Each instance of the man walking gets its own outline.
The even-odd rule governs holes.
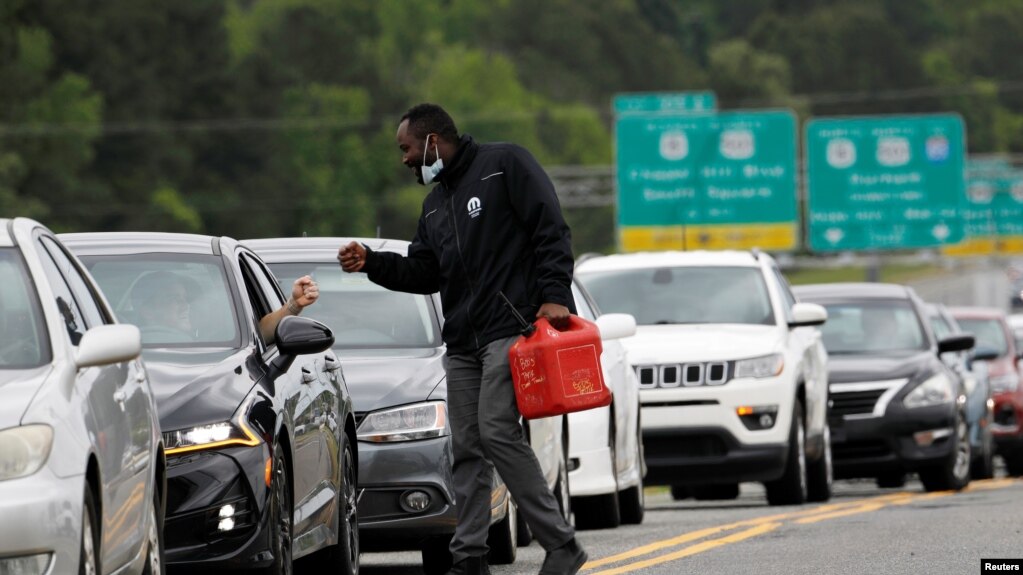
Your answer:
[[[428,294],[440,291],[445,319],[442,335],[447,347],[446,370],[454,456],[453,473],[458,522],[451,544],[454,565],[451,574],[490,574],[486,561],[492,466],[496,466],[538,542],[548,551],[540,575],[575,575],[587,559],[544,479],[535,455],[523,438],[507,353],[522,328],[503,302],[506,297],[524,317],[547,317],[555,327],[564,326],[574,306],[571,285],[573,270],[570,231],[563,218],[552,182],[527,149],[511,144],[479,144],[467,135],[459,136],[452,118],[438,105],[420,104],[410,109],[399,122],[397,139],[403,162],[423,185],[438,183],[425,198],[418,226],[406,257],[391,253],[373,252],[355,241],[339,249],[338,260],[346,272],[365,271],[373,282],[392,290]]]

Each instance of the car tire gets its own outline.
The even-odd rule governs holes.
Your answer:
[[[102,572],[100,566],[100,536],[98,514],[90,485],[85,485],[82,518],[80,558],[79,563],[79,575],[96,575]]]
[[[1000,451],[1006,466],[1007,474],[1011,477],[1016,477],[1023,476],[1023,444],[1019,444],[1009,449]]]
[[[608,444],[610,456],[610,466],[615,484],[615,488],[611,493],[598,495],[572,498],[572,506],[575,511],[575,526],[580,530],[614,528],[621,524],[619,495],[616,475],[617,471],[615,431],[613,425],[609,423],[609,432]]]
[[[882,474],[876,478],[876,483],[879,488],[901,488],[905,486],[906,482],[906,473],[899,471],[897,472],[890,472]]]
[[[807,502],[825,502],[831,499],[833,484],[833,466],[829,426],[825,424],[822,438],[823,446],[823,452],[817,460],[807,464]]]
[[[264,571],[265,575],[290,575],[294,573],[293,558],[293,509],[291,487],[286,464],[284,448],[278,443],[273,450],[272,476],[267,507],[270,551],[273,555],[273,562]]]
[[[803,410],[800,401],[795,401],[793,408],[790,429],[788,451],[784,473],[780,479],[765,483],[768,504],[773,505],[800,505],[806,501],[807,493],[807,472],[805,452],[805,428],[803,420]]]
[[[728,483],[724,484],[695,485],[689,488],[695,500],[702,501],[725,500],[733,500],[738,498],[740,491],[740,487],[738,483]]]
[[[143,575],[162,575],[165,571],[165,557],[163,531],[162,506],[159,493],[154,490],[154,495],[150,510],[149,525],[146,540],[147,545],[146,554],[146,561],[144,566]]]
[[[955,432],[953,448],[947,458],[938,465],[926,467],[917,472],[926,492],[960,490],[969,485],[970,477],[971,449],[968,431],[968,426],[963,415],[959,412],[954,427]]]
[[[636,445],[636,464],[639,469],[639,479],[637,485],[623,490],[619,493],[619,513],[622,524],[637,525],[642,523],[645,515],[645,502],[644,483],[642,470],[643,466],[643,456],[641,444],[641,432],[637,426]]]
[[[357,483],[354,452],[351,442],[347,434],[342,433],[339,454],[341,465],[341,479],[338,496],[338,525],[337,542],[317,554],[319,571],[343,575],[359,575],[359,538],[357,504]]]
[[[425,540],[421,546],[422,568],[424,575],[443,575],[449,572],[453,563],[453,559],[450,550],[451,536],[447,537],[435,537]]]
[[[670,492],[673,500],[680,501],[685,500],[689,498],[693,495],[690,487],[686,485],[672,485],[670,488]]]
[[[567,472],[569,458],[568,451],[569,447],[567,430],[563,428],[562,437],[562,458],[559,465],[558,477],[554,487],[554,494],[557,500],[559,510],[567,523],[572,524],[572,509],[570,493],[568,470]]]
[[[982,436],[980,452],[974,456],[971,468],[971,479],[990,479],[994,477],[994,464],[993,460],[994,454],[993,438],[989,426],[983,426],[980,431]]]
[[[516,558],[518,545],[517,540],[517,508],[513,501],[509,499],[504,518],[490,527],[487,542],[489,548],[488,563],[492,565],[505,565],[514,563]]]

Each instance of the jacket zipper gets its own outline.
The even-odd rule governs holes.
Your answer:
[[[456,247],[467,281],[469,285],[471,298],[467,303],[467,322],[473,334],[474,339],[476,346],[476,350],[480,348],[479,338],[472,319],[471,301],[475,299],[475,282],[470,274],[461,250],[460,239],[455,212],[455,208],[453,200],[454,192],[453,189],[449,196],[449,215],[456,239]]]

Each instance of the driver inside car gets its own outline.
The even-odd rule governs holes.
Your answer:
[[[172,272],[158,271],[144,275],[137,281],[132,290],[132,304],[144,342],[181,343],[195,341],[197,334],[192,324],[189,292],[185,279]]]

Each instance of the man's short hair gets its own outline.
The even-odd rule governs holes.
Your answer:
[[[421,103],[411,108],[402,116],[401,121],[408,120],[408,131],[418,139],[424,139],[429,133],[435,133],[448,142],[458,142],[458,133],[454,121],[446,111],[438,105],[429,103]]]

